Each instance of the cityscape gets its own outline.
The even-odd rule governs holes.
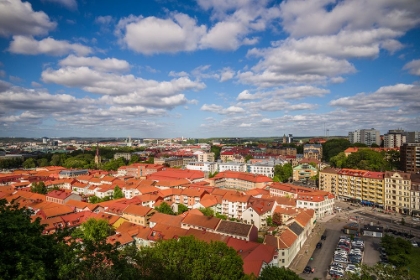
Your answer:
[[[416,0],[387,1],[375,0],[193,0],[111,1],[51,0],[0,0],[0,196],[0,279],[240,279],[247,280],[290,279],[404,280],[420,279],[420,128],[420,2]]]

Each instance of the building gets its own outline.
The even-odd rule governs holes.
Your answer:
[[[197,161],[200,162],[214,162],[215,160],[215,156],[213,152],[196,151],[195,153],[194,151],[194,156],[195,156]]]
[[[123,210],[122,215],[123,218],[134,224],[145,226],[149,226],[149,221],[151,217],[151,216],[157,211],[152,208],[144,206],[131,204],[132,205],[129,205]]]
[[[296,205],[298,208],[311,209],[314,211],[317,219],[321,218],[327,215],[331,215],[334,211],[335,199],[334,195],[330,193],[323,191],[318,190],[318,191],[298,193],[296,200]]]
[[[415,173],[417,174],[411,174],[411,182],[410,201],[410,207],[411,215],[416,216],[420,216],[420,173]]]
[[[217,171],[218,171],[218,164],[215,162],[190,162],[184,167],[187,169],[192,170],[196,170],[201,171],[207,174],[214,173]]]
[[[418,131],[414,132],[407,132],[405,133],[406,137],[406,142],[409,143],[420,143],[420,132]]]
[[[228,171],[218,173],[215,177],[208,179],[214,187],[220,188],[233,189],[237,190],[246,191],[257,188],[263,188],[267,185],[272,183],[272,179],[266,176],[247,173],[244,172]]]
[[[261,161],[253,163],[247,164],[246,166],[247,172],[254,174],[258,174],[266,176],[272,178],[274,177],[275,166],[278,165],[283,165],[288,162],[281,160],[268,160],[264,161]]]
[[[408,172],[416,173],[420,172],[420,143],[405,143],[400,147],[400,151],[401,165],[403,171]]]
[[[317,168],[316,168],[310,164],[305,163],[307,164],[302,164],[297,166],[293,168],[293,181],[306,181],[310,179],[312,177],[317,175],[319,173],[318,172]]]
[[[387,171],[385,174],[385,193],[386,197],[385,204],[385,209],[388,211],[398,212],[404,214],[410,214],[410,207],[411,177],[410,173],[401,172]]]
[[[129,153],[116,153],[114,156],[114,160],[118,159],[119,158],[123,158],[128,161],[132,160],[131,159],[131,154]]]
[[[73,200],[81,201],[81,196],[73,193],[60,190],[53,190],[46,195],[46,201],[49,202],[53,202],[59,204],[66,204],[68,201]]]
[[[402,144],[406,142],[406,137],[404,131],[405,130],[389,130],[387,134],[384,135],[384,148],[393,148],[402,146]]]
[[[367,145],[370,146],[373,144],[375,144],[379,146],[381,145],[381,141],[380,134],[379,130],[375,130],[374,128],[370,129],[363,129],[357,130],[348,134],[350,143],[362,143]]]
[[[247,168],[247,166],[245,163],[233,162],[222,162],[218,163],[218,171],[220,172],[229,171],[246,172]]]
[[[305,143],[303,153],[304,151],[304,158],[309,159],[316,159],[320,161],[321,161],[322,157],[323,150],[322,149],[322,144],[306,144]]]

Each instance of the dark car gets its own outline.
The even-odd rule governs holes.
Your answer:
[[[320,242],[318,242],[316,246],[316,248],[322,248],[322,243]]]
[[[321,236],[321,240],[326,240],[326,235],[325,234]]]
[[[314,269],[309,266],[306,266],[303,272],[306,273],[314,273]]]

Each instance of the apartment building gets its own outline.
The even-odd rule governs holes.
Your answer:
[[[402,170],[406,172],[409,172],[416,173],[420,172],[420,143],[404,143],[400,148],[400,154]]]
[[[318,169],[309,164],[305,163],[297,166],[293,168],[293,181],[305,181],[318,174]]]
[[[233,162],[220,162],[222,163],[218,163],[218,171],[220,172],[229,171],[246,172],[247,168],[247,167],[245,163]]]
[[[379,130],[375,130],[374,128],[370,129],[362,129],[351,132],[349,132],[348,136],[350,143],[362,143],[367,145],[370,146],[373,144],[381,145],[381,141],[380,134]]]
[[[207,173],[213,173],[217,171],[218,169],[218,163],[214,162],[190,162],[184,167],[187,169],[192,170],[196,170],[201,171]]]
[[[411,200],[410,202],[411,188],[411,173],[400,172],[388,171],[385,174],[385,193],[386,197],[385,204],[385,209],[389,211],[393,211],[405,214],[410,214]]]
[[[277,165],[282,165],[286,163],[286,161],[282,160],[261,160],[261,161],[250,163],[246,165],[247,172],[254,174],[258,174],[266,176],[272,178],[274,177],[274,172],[276,164]]]
[[[373,172],[364,170],[340,169],[327,168],[321,171],[320,170],[319,183],[319,187],[321,190],[330,191],[340,199],[360,202],[367,205],[374,205],[383,207],[385,205],[384,188],[384,172]]]
[[[414,216],[420,216],[420,173],[415,173],[417,174],[411,174],[411,182],[410,201],[410,210],[411,210],[410,214]]]
[[[209,180],[214,187],[220,188],[233,189],[237,190],[246,191],[253,189],[259,188],[263,188],[267,185],[272,184],[272,179],[266,176],[234,171],[224,171],[226,172],[221,172],[217,174],[214,178],[210,178]]]
[[[213,152],[196,151],[195,153],[194,151],[194,156],[195,156],[197,161],[200,162],[214,162],[215,160],[215,156]]]
[[[384,140],[384,148],[393,148],[402,146],[402,144],[406,142],[406,136],[404,130],[389,130],[387,134],[385,134],[383,138]]]

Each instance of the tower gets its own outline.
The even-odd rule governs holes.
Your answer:
[[[101,157],[99,151],[98,143],[97,142],[96,152],[95,159],[94,157],[95,163],[95,164],[97,167],[101,165]]]

